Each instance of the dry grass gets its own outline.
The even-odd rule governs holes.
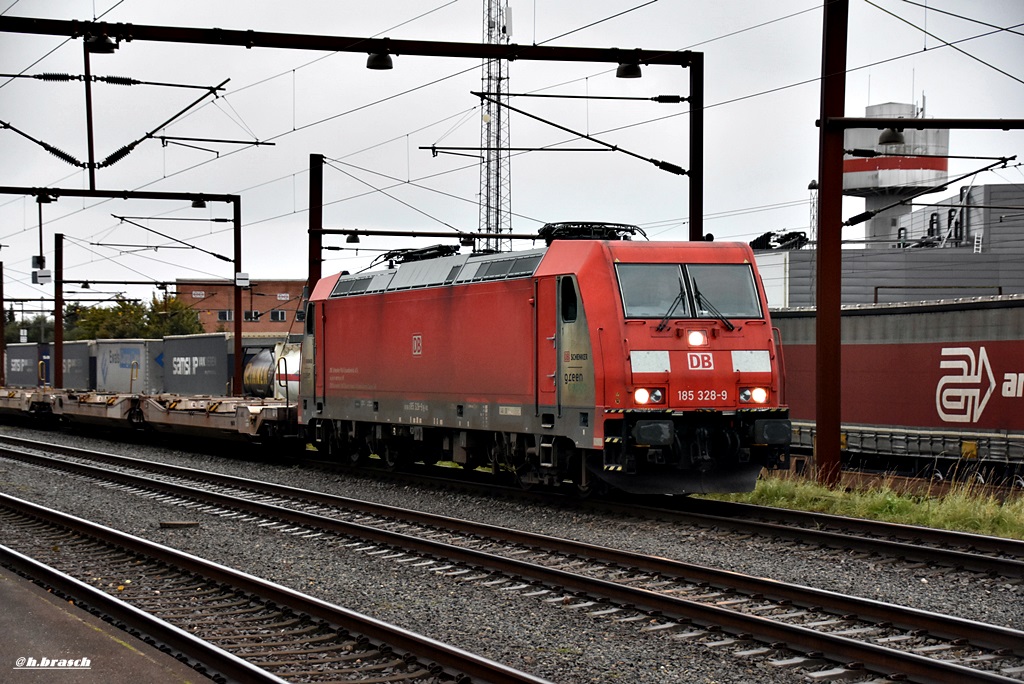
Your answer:
[[[954,487],[942,495],[923,495],[897,490],[891,482],[883,481],[878,485],[862,490],[830,489],[801,477],[768,475],[759,480],[753,493],[709,497],[733,501],[801,510],[815,511],[844,516],[954,530],[1019,539],[1024,539],[1024,496],[1016,495],[1001,501],[992,495],[968,484]]]

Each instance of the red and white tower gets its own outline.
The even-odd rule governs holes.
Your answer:
[[[866,107],[866,117],[907,118],[909,126],[901,131],[904,141],[900,144],[879,144],[880,131],[875,129],[850,129],[846,131],[844,145],[847,150],[860,149],[873,150],[880,155],[866,158],[848,154],[844,156],[844,172],[843,191],[845,195],[865,198],[867,211],[879,210],[902,199],[908,199],[928,188],[941,189],[948,176],[948,169],[949,131],[936,129],[914,130],[911,119],[923,118],[923,111],[911,104],[888,103]],[[910,213],[912,209],[908,202],[878,213],[866,223],[866,238],[868,246],[887,248],[896,244],[901,240],[898,229],[899,217]]]

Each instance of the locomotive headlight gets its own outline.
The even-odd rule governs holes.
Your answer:
[[[692,346],[706,346],[708,342],[706,330],[689,330],[687,333],[687,342]]]
[[[664,398],[664,393],[662,389],[658,388],[654,389],[639,388],[634,391],[634,400],[637,405],[658,404],[663,402]]]
[[[762,404],[766,402],[768,397],[768,390],[759,386],[754,388],[742,388],[740,391],[740,401],[744,403],[753,403]]]

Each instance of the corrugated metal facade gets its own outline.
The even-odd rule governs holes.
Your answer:
[[[923,208],[901,220],[901,227],[906,228],[906,245],[929,243],[936,246],[881,249],[847,249],[843,251],[842,304],[888,303],[1024,293],[1024,185],[988,185],[962,189],[959,197],[944,201],[938,206]],[[757,252],[756,256],[772,308],[814,306],[816,294],[817,253],[812,249],[783,252]]]

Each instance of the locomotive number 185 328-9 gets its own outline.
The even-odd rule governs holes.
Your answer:
[[[685,402],[697,401],[699,402],[728,401],[728,390],[722,389],[687,389],[677,391],[677,397],[678,401]]]

